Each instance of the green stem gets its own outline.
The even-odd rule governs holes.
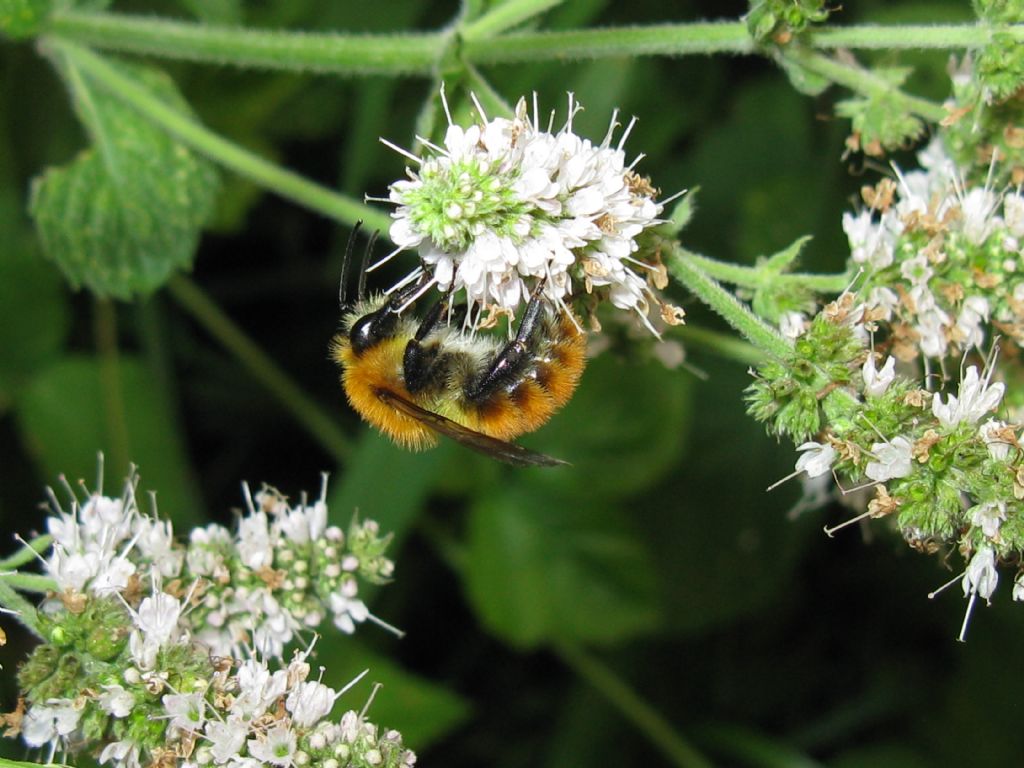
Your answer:
[[[462,49],[465,59],[479,65],[546,60],[583,59],[661,55],[673,56],[718,53],[750,54],[758,52],[743,22],[692,23],[577,30],[512,33],[489,39],[466,40]],[[808,36],[808,44],[818,49],[856,48],[871,49],[956,49],[982,47],[997,33],[1008,34],[1024,42],[1024,25],[997,25],[964,24],[960,25],[915,25],[828,27],[813,28]]]
[[[13,612],[17,615],[19,621],[39,638],[44,639],[39,623],[38,615],[34,606],[4,581],[0,579],[0,607]]]
[[[678,55],[720,53],[754,53],[756,49],[743,22],[720,22],[588,29],[576,30],[514,33],[490,39],[468,39],[463,42],[462,55],[466,60],[478,65],[559,59],[623,58],[642,55]]]
[[[688,260],[712,278],[735,285],[748,288],[762,287],[765,283],[765,271],[757,267],[719,261],[693,253],[688,253]],[[849,284],[850,276],[844,273],[834,274],[781,273],[771,275],[771,282],[777,284],[791,283],[822,293],[839,293]]]
[[[514,115],[514,108],[504,100],[502,96],[494,87],[480,72],[473,64],[466,64],[466,72],[468,81],[473,91],[481,102],[481,106],[488,111],[488,117],[505,117],[511,119]]]
[[[749,343],[730,335],[705,328],[688,325],[681,325],[671,330],[670,335],[685,342],[688,348],[692,346],[702,348],[722,358],[746,365],[756,365],[765,361],[765,354],[756,347]]]
[[[653,708],[607,666],[575,644],[561,642],[556,649],[558,654],[565,663],[590,684],[628,720],[650,739],[673,764],[682,768],[710,768],[710,763],[691,745]]]
[[[6,558],[0,560],[0,571],[6,571],[15,569],[35,559],[42,557],[42,553],[50,546],[53,538],[52,534],[44,534],[31,540],[14,553]]]
[[[65,11],[54,14],[48,24],[47,31],[87,45],[122,52],[251,68],[347,75],[362,74],[418,75],[429,76],[448,45],[451,33],[368,35],[269,31],[103,13]]]
[[[109,453],[113,460],[114,466],[129,466],[131,459],[131,446],[129,430],[125,415],[125,406],[120,371],[116,312],[113,302],[109,299],[97,298],[94,302],[94,335],[99,361],[99,372],[102,390],[103,410],[106,426]]]
[[[266,31],[116,14],[64,11],[52,15],[47,30],[90,46],[125,52],[235,66],[339,74],[398,74],[431,75],[450,45],[451,32],[396,35],[359,35]],[[557,31],[526,32],[497,35],[557,4],[556,0],[511,0],[463,27],[463,57],[474,64],[493,64],[540,60],[721,53],[753,53],[757,51],[743,22],[707,22]],[[812,28],[805,39],[816,49],[957,49],[982,47],[996,34],[1008,34],[1024,43],[1024,25],[985,25],[973,23],[954,25],[868,25]]]
[[[905,94],[889,82],[869,70],[853,64],[846,64],[827,56],[797,47],[793,47],[784,50],[782,55],[788,60],[813,73],[856,92],[871,97],[886,97],[902,104],[906,110],[929,121],[938,122],[948,116],[945,108],[928,100]]]
[[[179,275],[172,278],[167,285],[172,296],[188,313],[230,352],[278,399],[307,430],[340,464],[351,454],[351,443],[337,425],[335,417],[313,400],[212,301],[193,283]]]
[[[0,574],[0,581],[15,589],[27,592],[43,594],[59,589],[57,583],[52,577],[39,574],[14,572],[14,573]]]
[[[564,0],[506,0],[491,11],[467,24],[461,30],[461,35],[465,41],[489,39],[540,14],[553,7],[560,4]]]
[[[968,24],[925,25],[857,25],[846,27],[831,27],[811,28],[809,35],[809,44],[818,49],[834,49],[841,48],[870,50],[943,49],[977,48],[986,45],[996,33],[1008,34],[1024,42],[1024,25],[990,25],[972,23]]]
[[[267,189],[333,219],[348,224],[363,220],[369,229],[387,230],[392,220],[387,215],[272,163],[217,135],[188,116],[167,105],[147,89],[115,68],[101,57],[78,45],[56,38],[47,38],[40,44],[43,49],[67,57],[81,72],[185,144],[214,161]]]
[[[822,763],[817,762],[790,745],[767,737],[753,730],[729,724],[716,724],[701,728],[699,732],[700,743],[732,765],[747,765],[759,768],[824,768]]]
[[[667,266],[670,274],[750,341],[754,346],[779,359],[786,359],[792,355],[792,346],[789,342],[737,300],[734,296],[703,272],[691,259],[692,254],[678,247],[669,257]]]

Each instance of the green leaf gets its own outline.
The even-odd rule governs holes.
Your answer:
[[[77,111],[94,143],[67,166],[49,170],[33,182],[30,205],[46,254],[59,265],[73,286],[84,284],[98,294],[126,298],[158,289],[175,269],[191,267],[201,228],[212,212],[219,180],[212,166],[101,89],[94,88],[66,58],[58,66],[73,92]],[[121,66],[122,73],[135,78],[167,104],[187,112],[187,107],[169,79],[158,71]]]
[[[815,296],[809,289],[792,281],[782,281],[775,278],[791,271],[806,243],[812,239],[809,235],[799,238],[786,248],[766,258],[759,259],[756,266],[761,272],[761,283],[753,292],[751,304],[754,311],[761,317],[775,324],[785,312],[792,311],[813,313],[816,307]]]
[[[0,357],[0,398],[4,399],[13,396],[21,382],[37,369],[58,356],[70,325],[70,318],[64,290],[58,273],[49,265],[42,261],[27,243],[20,249],[17,242],[23,239],[8,231],[8,236],[17,241],[0,250],[0,347],[4,352]]]
[[[658,622],[650,568],[645,551],[619,511],[590,504],[567,503],[547,493],[522,485],[509,485],[479,499],[471,509],[465,576],[469,597],[483,623],[506,642],[525,649],[558,639],[607,644],[618,642],[651,630]]]
[[[350,709],[361,710],[377,682],[382,686],[374,698],[366,716],[372,723],[401,731],[404,745],[417,751],[437,741],[465,721],[470,713],[470,706],[462,697],[439,684],[412,674],[383,656],[372,652],[350,637],[331,633],[320,640],[317,646],[317,661],[325,667],[324,683],[339,690],[366,669],[368,675],[341,698],[335,708],[335,714]],[[373,627],[367,624],[362,631],[373,633]]]
[[[72,768],[64,764],[50,763],[40,763],[36,762],[12,760],[6,758],[0,757],[0,768]]]
[[[572,463],[572,467],[529,471],[538,485],[580,501],[591,499],[609,500],[629,496],[660,478],[676,461],[682,449],[689,425],[692,376],[684,372],[666,369],[660,362],[635,360],[623,361],[604,354],[591,362],[573,399],[539,434],[524,441],[532,447]]]
[[[91,488],[96,472],[96,456],[101,450],[108,458],[124,451],[139,468],[142,480],[141,489],[158,491],[159,512],[180,527],[198,522],[203,517],[198,495],[190,476],[184,446],[173,422],[168,404],[159,398],[160,388],[154,386],[148,369],[137,359],[123,356],[118,362],[117,386],[123,406],[118,415],[126,434],[127,446],[120,446],[120,438],[110,424],[109,382],[105,381],[100,361],[83,356],[72,356],[56,362],[42,370],[28,383],[15,402],[15,411],[23,438],[46,477],[55,478],[63,472],[73,484],[79,478],[87,478]],[[117,496],[129,468],[108,459],[105,466],[104,491]]]
[[[34,36],[39,30],[42,23],[50,13],[53,4],[52,0],[0,0],[0,33],[15,39],[20,39]]]
[[[794,89],[805,95],[814,97],[820,95],[831,85],[831,81],[825,77],[813,72],[784,56],[775,56],[776,62],[785,73]]]
[[[673,207],[671,212],[665,225],[666,231],[673,236],[677,236],[686,226],[692,218],[697,206],[696,203],[696,198],[700,188],[698,186],[690,189],[679,199]]]
[[[887,92],[881,95],[847,99],[836,104],[836,113],[851,120],[853,132],[858,135],[861,148],[869,155],[879,155],[879,148],[888,151],[904,148],[916,141],[925,131],[923,120],[908,112],[894,93]],[[902,85],[910,73],[909,69],[901,67],[874,68],[871,73],[888,82],[895,90]]]

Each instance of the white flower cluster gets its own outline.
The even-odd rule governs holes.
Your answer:
[[[130,665],[114,677],[115,665],[98,666],[105,683],[97,687],[93,679],[83,678],[75,695],[30,704],[20,723],[22,737],[29,747],[48,748],[51,762],[58,749],[76,748],[96,739],[97,729],[109,734],[97,744],[99,762],[117,768],[140,768],[145,764],[161,764],[168,759],[182,768],[256,768],[260,766],[341,768],[367,765],[402,768],[415,764],[415,754],[403,748],[400,734],[391,730],[379,735],[377,727],[352,710],[335,723],[327,719],[337,699],[363,675],[339,692],[309,677],[308,651],[297,653],[289,665],[277,666],[258,654],[233,665],[229,663],[203,670],[211,658],[200,643],[192,642],[181,618],[182,603],[164,592],[155,591],[143,599],[137,611],[128,609],[131,617]],[[140,723],[158,723],[158,728],[139,727]],[[175,655],[168,652],[174,646],[180,650]],[[190,675],[182,667],[195,669]]]
[[[860,293],[873,320],[893,323],[896,356],[910,360],[919,353],[929,358],[940,358],[983,345],[986,337],[985,326],[991,319],[1003,323],[1019,323],[1024,317],[1024,198],[1019,189],[1000,195],[988,186],[967,188],[961,174],[943,148],[940,139],[935,139],[918,156],[921,169],[903,173],[896,169],[898,184],[885,181],[871,195],[872,206],[857,214],[845,213],[842,224],[849,240],[853,264],[865,270],[865,287]]]
[[[143,514],[136,503],[133,477],[118,500],[92,493],[83,504],[73,500],[70,513],[59,509],[47,522],[55,541],[47,566],[61,593],[100,596],[124,592],[134,582],[153,580],[157,584],[176,581],[187,585],[193,606],[188,619],[193,632],[214,654],[239,657],[250,646],[262,653],[278,656],[299,630],[318,628],[327,614],[341,630],[350,633],[371,614],[358,598],[357,574],[378,582],[391,576],[393,565],[382,553],[387,544],[372,520],[354,525],[348,536],[337,526],[327,526],[326,477],[318,500],[293,506],[276,490],[266,487],[253,497],[245,487],[248,514],[240,519],[236,534],[217,524],[193,530],[187,549],[176,543],[170,523]]]
[[[392,183],[389,200],[397,206],[389,235],[399,250],[417,248],[425,266],[408,277],[408,283],[420,277],[425,292],[429,286],[465,291],[470,303],[514,312],[542,279],[546,296],[555,303],[604,286],[614,307],[636,311],[646,323],[650,298],[659,303],[647,280],[636,271],[655,271],[655,265],[636,257],[638,234],[657,222],[662,209],[649,182],[632,171],[639,157],[628,165],[622,147],[632,127],[631,122],[614,146],[615,115],[601,145],[573,134],[573,118],[580,108],[570,93],[568,119],[558,132],[543,128],[535,98],[532,118],[523,99],[518,103],[514,119],[487,119],[478,104],[482,122],[463,129],[450,120],[443,147],[424,142],[434,154],[422,160],[406,154],[420,164],[417,170],[406,169],[410,179]]]
[[[194,530],[188,548],[174,542],[170,524],[144,515],[135,501],[136,476],[131,476],[119,500],[92,493],[65,512],[51,491],[55,512],[48,522],[54,548],[45,565],[58,588],[38,606],[38,629],[44,639],[22,667],[19,676],[25,708],[4,718],[30,747],[48,749],[51,762],[58,750],[88,750],[113,768],[156,766],[254,768],[268,764],[282,768],[370,766],[400,768],[416,761],[396,731],[381,731],[352,711],[335,723],[327,719],[341,692],[309,678],[308,649],[283,665],[284,646],[302,629],[316,627],[327,614],[346,633],[370,615],[357,596],[356,574],[379,581],[390,575],[393,564],[382,555],[387,544],[371,521],[353,525],[347,535],[327,523],[326,480],[317,501],[292,505],[278,492],[267,487],[252,497],[245,488],[249,509],[234,535],[217,525]]]

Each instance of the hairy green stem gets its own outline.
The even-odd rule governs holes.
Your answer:
[[[452,32],[392,35],[368,35],[267,31],[117,14],[64,11],[52,15],[47,30],[85,44],[111,50],[235,66],[339,74],[405,74],[430,76],[450,46]],[[479,65],[539,60],[722,53],[754,54],[757,50],[743,21],[708,22],[498,34],[556,5],[558,0],[510,0],[461,28],[463,59]],[[805,38],[815,49],[951,49],[976,48],[987,44],[994,34],[1008,34],[1024,42],[1024,26],[971,24],[816,27]]]
[[[128,466],[132,455],[130,435],[126,417],[126,409],[120,371],[120,358],[118,344],[116,309],[111,299],[97,298],[94,302],[93,331],[99,362],[99,371],[102,393],[103,409],[109,453],[115,466]]]
[[[121,52],[261,69],[299,71],[340,75],[377,74],[429,76],[448,45],[450,34],[440,33],[418,34],[369,35],[269,31],[115,14],[65,11],[54,14],[48,24],[47,31],[84,44]]]
[[[995,33],[1008,34],[1024,43],[1024,25],[989,25],[978,23],[964,24],[910,25],[857,25],[846,27],[829,27],[811,28],[808,42],[816,49],[834,49],[838,48],[887,50],[908,49],[947,49],[976,48],[987,44]]]
[[[791,62],[832,82],[869,97],[887,97],[903,105],[906,110],[929,121],[938,122],[945,118],[947,113],[944,107],[924,99],[905,94],[888,81],[869,70],[856,65],[843,63],[835,59],[809,50],[794,47],[785,50],[782,55]]]
[[[606,665],[577,645],[566,642],[557,644],[556,650],[560,658],[582,678],[592,686],[628,720],[649,738],[672,764],[681,768],[710,768],[711,764],[691,745],[652,707]]]
[[[766,353],[780,359],[785,359],[792,355],[792,347],[790,343],[706,274],[692,261],[690,253],[680,247],[668,256],[667,267],[670,274],[745,337],[756,347]]]
[[[735,285],[748,288],[756,288],[764,286],[766,282],[765,270],[755,267],[719,261],[690,252],[686,257],[707,275],[715,279]],[[849,284],[850,276],[844,273],[836,274],[772,273],[769,280],[774,284],[793,284],[824,293],[839,293]]]
[[[465,40],[462,51],[465,59],[479,65],[558,59],[584,59],[654,55],[676,56],[717,53],[749,54],[758,52],[744,23],[728,21],[557,31],[526,32],[509,34],[485,40]],[[808,43],[818,49],[854,48],[877,49],[957,49],[983,47],[995,33],[1009,34],[1024,42],[1024,25],[997,25],[963,24],[959,25],[913,25],[829,27],[813,28],[808,35]]]
[[[563,2],[563,0],[507,0],[482,16],[464,25],[461,30],[461,34],[464,40],[479,40],[488,39],[526,21]]]
[[[76,44],[57,38],[47,38],[41,44],[43,49],[66,57],[86,76],[188,146],[212,160],[271,191],[330,218],[350,225],[362,219],[368,228],[387,230],[391,220],[387,215],[270,162],[207,129],[191,117],[167,105],[144,86],[118,70],[100,56]]]
[[[0,560],[0,571],[6,571],[15,569],[35,559],[40,558],[52,542],[53,538],[52,534],[45,534],[34,538],[29,541],[18,550],[9,556]]]
[[[335,417],[312,399],[212,301],[193,283],[178,274],[168,282],[168,289],[177,302],[203,327],[243,364],[248,371],[268,389],[297,420],[340,464],[351,454],[351,443],[337,425]]]
[[[630,26],[576,30],[515,33],[484,40],[465,40],[461,52],[466,60],[478,65],[559,59],[586,59],[651,55],[676,55],[722,53],[754,53],[756,49],[743,22],[720,22],[642,26]]]
[[[57,590],[58,586],[56,581],[51,577],[33,573],[25,573],[16,572],[10,573],[0,574],[0,580],[11,587],[20,591],[42,594]]]
[[[20,623],[34,633],[38,637],[43,638],[36,610],[34,606],[4,581],[0,579],[0,607],[12,612],[16,615]]]

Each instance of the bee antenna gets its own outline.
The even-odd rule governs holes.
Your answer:
[[[377,229],[370,236],[363,258],[360,269],[358,285],[358,292],[357,297],[361,302],[365,297],[367,269],[370,256],[374,248],[380,233]]]
[[[346,294],[346,288],[354,247],[360,230],[362,226],[362,220],[358,220],[355,224],[346,245],[344,254],[339,287],[339,305],[343,308],[348,306]],[[362,299],[361,288],[360,293],[356,299]]]

